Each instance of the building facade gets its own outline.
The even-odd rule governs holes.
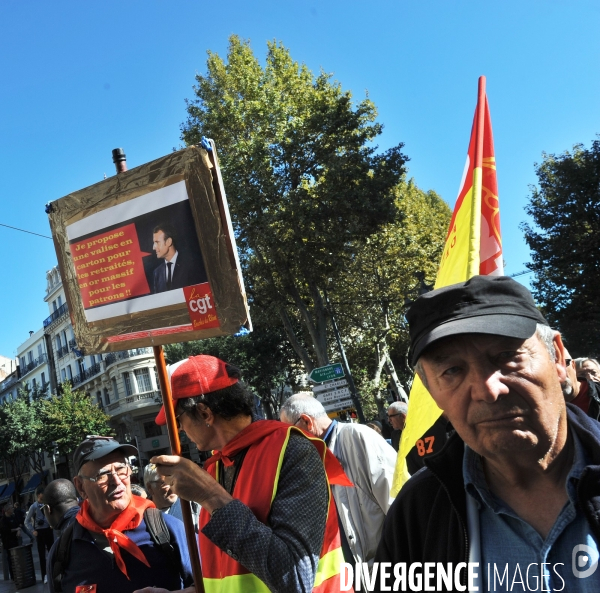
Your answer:
[[[85,355],[77,348],[58,265],[46,273],[47,286],[44,299],[48,306],[49,314],[40,330],[33,332],[17,349],[18,367],[14,370],[15,362],[0,356],[0,368],[3,362],[8,373],[0,377],[0,403],[16,398],[19,389],[26,388],[31,392],[60,393],[62,384],[68,381],[75,390],[83,390],[90,398],[90,404],[100,407],[108,415],[117,439],[137,446],[142,467],[152,456],[171,452],[166,427],[156,425],[154,421],[162,403],[155,361],[152,348],[142,348],[96,355]],[[67,467],[68,459],[45,454],[44,461],[49,480],[72,475],[72,468]],[[182,435],[182,454],[196,462],[200,459],[197,448]],[[9,477],[3,466],[0,470],[0,504],[3,499],[3,490],[8,493]],[[33,483],[35,476],[24,473],[23,484]]]

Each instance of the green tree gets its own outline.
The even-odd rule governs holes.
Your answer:
[[[345,341],[351,365],[355,370],[366,409],[373,411],[372,403],[382,413],[388,381],[396,393],[408,392],[412,378],[412,372],[407,362],[409,339],[404,317],[407,302],[417,297],[421,277],[426,283],[433,284],[443,249],[451,214],[449,206],[433,191],[423,192],[412,181],[399,183],[395,190],[395,205],[399,213],[394,222],[385,225],[367,239],[363,248],[358,251],[347,272],[329,291]]]
[[[265,67],[261,66],[247,42],[231,36],[226,63],[218,54],[209,52],[206,75],[196,76],[195,98],[187,103],[188,119],[182,126],[182,138],[188,144],[198,144],[203,136],[212,137],[217,144],[227,194],[250,295],[255,304],[279,317],[291,345],[307,370],[329,363],[328,320],[322,293],[330,279],[337,280],[372,233],[396,218],[393,189],[403,175],[406,158],[401,152],[401,144],[380,154],[373,142],[383,128],[376,121],[376,108],[368,98],[354,105],[351,94],[324,72],[315,77],[306,66],[293,61],[288,50],[279,43],[269,42]]]
[[[62,384],[62,395],[53,395],[49,398],[42,401],[41,417],[43,428],[44,439],[46,443],[56,443],[59,455],[69,455],[87,435],[97,434],[102,435],[112,435],[113,431],[109,423],[110,417],[91,401],[90,397],[83,391],[72,390],[70,383],[66,382]]]
[[[521,224],[532,255],[532,262],[527,267],[536,273],[532,290],[548,321],[564,334],[571,354],[577,356],[600,355],[600,301],[598,297],[600,282],[600,140],[595,140],[589,149],[580,144],[574,146],[572,151],[560,155],[544,154],[542,164],[535,164],[539,187],[533,187],[526,211],[533,219],[535,225]]]
[[[17,398],[0,406],[0,448],[1,454],[9,469],[9,473],[17,486],[23,474],[28,472],[31,460],[31,456],[39,442],[39,437],[41,426],[38,401],[31,398],[26,390],[20,390]]]

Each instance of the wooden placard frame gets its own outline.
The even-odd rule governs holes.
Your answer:
[[[214,144],[211,140],[211,152],[195,146],[184,149],[145,164],[68,195],[50,204],[48,213],[59,266],[78,347],[83,353],[92,354],[173,343],[234,334],[244,327],[251,330],[251,321],[227,203],[224,192]],[[197,330],[189,329],[191,322],[187,302],[95,321],[87,320],[67,231],[68,226],[105,210],[181,181],[185,184],[198,241],[219,322],[219,327]]]

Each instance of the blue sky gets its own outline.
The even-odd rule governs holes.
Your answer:
[[[338,1],[233,1],[212,3],[187,0],[140,0],[91,2],[2,0],[0,7],[0,222],[49,235],[44,204],[114,174],[111,149],[124,147],[130,168],[159,157],[180,145],[180,125],[186,117],[184,99],[191,97],[195,73],[205,71],[206,50],[225,54],[230,33],[250,39],[255,53],[264,59],[267,39],[281,40],[295,57],[315,72],[323,68],[361,100],[366,91],[377,106],[385,129],[379,143],[382,149],[404,141],[411,175],[422,189],[434,189],[453,206],[461,177],[476,99],[478,75],[486,75],[495,141],[506,274],[523,271],[530,255],[517,225],[527,219],[524,211],[530,184],[535,183],[534,163],[542,159],[542,152],[561,153],[580,141],[588,146],[600,129],[600,35],[600,3],[595,1],[507,0],[499,3],[452,0]],[[0,227],[0,245],[4,246],[3,275],[5,290],[0,292],[0,353],[9,357],[49,313],[43,301],[46,271],[57,263],[51,241]]]

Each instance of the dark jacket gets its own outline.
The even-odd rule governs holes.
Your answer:
[[[384,524],[383,534],[375,558],[375,562],[445,562],[468,562],[469,548],[466,513],[466,498],[462,470],[464,444],[456,432],[450,438],[443,450],[425,460],[426,468],[417,473],[407,482],[390,508]],[[600,423],[591,419],[576,407],[569,404],[567,408],[569,428],[575,431],[592,460],[592,464],[585,469],[579,482],[577,493],[581,506],[595,538],[600,541],[600,517],[596,513],[596,509],[600,509]]]
[[[180,251],[178,253],[174,269],[172,269],[172,282],[170,290],[179,289],[184,287],[202,283],[208,281],[202,260],[198,262],[187,261]],[[153,280],[153,292],[156,293],[167,291],[166,276],[166,268],[164,260],[160,260],[160,264],[154,269]]]
[[[0,538],[4,549],[7,550],[18,546],[17,531],[13,531],[19,527],[18,519],[13,515],[9,517],[5,515],[0,519]]]
[[[590,400],[588,411],[588,416],[596,420],[600,420],[600,384],[593,381],[588,381],[589,388],[588,391],[588,396]]]

